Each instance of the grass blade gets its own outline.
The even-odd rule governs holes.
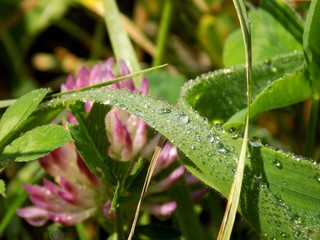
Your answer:
[[[251,73],[252,61],[250,31],[250,24],[245,7],[243,1],[239,0],[233,0],[240,23],[245,46],[246,66],[247,90],[247,111],[245,132],[238,163],[237,168],[228,199],[227,205],[220,230],[218,235],[218,239],[230,239],[231,234],[235,219],[239,202],[243,179],[245,164],[247,145],[248,138],[249,118],[250,114],[251,90],[250,88],[251,84]]]
[[[130,240],[133,238],[134,232],[138,217],[142,201],[148,188],[150,182],[152,177],[153,172],[155,167],[163,145],[165,143],[166,139],[161,135],[161,136],[157,145],[154,151],[148,170],[146,177],[141,194],[136,210],[133,222],[131,228],[130,233],[128,237],[128,240]]]

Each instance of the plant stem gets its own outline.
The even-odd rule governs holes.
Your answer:
[[[126,239],[124,237],[123,226],[122,215],[121,206],[117,208],[116,213],[116,226],[117,236],[117,240],[122,240]]]
[[[76,228],[77,234],[79,239],[82,240],[87,240],[89,239],[85,230],[83,223],[79,223],[75,226]]]
[[[158,34],[156,47],[157,47],[156,55],[155,56],[152,63],[152,66],[156,66],[161,64],[163,62],[163,58],[167,42],[169,30],[171,20],[173,11],[174,1],[170,0],[165,0],[162,15],[161,21]]]
[[[105,11],[104,15],[108,33],[112,46],[114,52],[117,59],[124,59],[132,72],[136,72],[140,70],[139,63],[134,50],[133,46],[123,25],[120,17],[120,13],[115,0],[102,0]],[[135,83],[140,83],[139,79],[135,79]]]
[[[305,149],[304,154],[305,156],[310,157],[312,156],[315,138],[317,122],[318,122],[319,106],[319,101],[318,99],[315,99],[311,100],[311,105],[309,121],[307,132]]]

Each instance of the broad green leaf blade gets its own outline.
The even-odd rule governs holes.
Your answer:
[[[278,238],[297,239],[308,238],[309,234],[320,229],[319,211],[320,207],[320,183],[319,179],[320,167],[317,163],[261,145],[259,141],[254,140],[250,142],[250,156],[246,160],[245,173],[240,202],[240,210],[243,216],[260,235],[262,239]],[[76,101],[90,101],[111,104],[124,109],[142,118],[152,127],[161,133],[178,147],[190,160],[189,169],[194,168],[193,173],[225,196],[228,196],[242,143],[242,139],[238,139],[234,134],[230,134],[210,124],[190,108],[187,104],[181,105],[182,109],[178,109],[164,102],[122,90],[112,89],[100,90],[83,92],[51,101],[49,104],[59,104]]]
[[[250,106],[251,115],[253,117],[262,112],[272,109],[279,108],[291,105],[302,101],[309,98],[312,94],[311,85],[306,72],[303,67],[302,69],[298,71],[280,78],[273,82],[257,96]]]
[[[9,145],[8,145],[0,155],[0,160],[14,160],[18,162],[24,162],[34,160],[43,156],[66,143],[71,141],[71,138],[68,132],[62,126],[54,125],[47,125],[35,128],[27,132],[20,137],[15,140]]]
[[[246,107],[246,84],[243,78],[245,75],[245,65],[240,65],[226,69],[219,70],[212,73],[202,75],[194,80],[188,82],[181,90],[180,104],[185,105],[187,108],[191,106],[194,109],[202,116],[213,122],[218,121],[225,122],[233,115]],[[255,79],[252,83],[252,98],[254,102],[256,97],[274,81],[280,78],[284,80],[291,75],[287,75],[300,70],[303,63],[303,57],[301,53],[292,53],[290,54],[281,56],[265,61],[253,64],[252,71],[252,79]],[[289,98],[292,100],[291,104],[295,102],[299,101],[305,97],[309,98],[305,92],[297,91]],[[303,80],[304,89],[309,86],[308,80],[299,77],[298,80]],[[214,104],[211,104],[213,100],[214,98]],[[292,81],[288,78],[288,82]],[[210,104],[210,108],[208,108],[208,104]],[[287,101],[288,105],[291,102]]]
[[[303,37],[303,44],[306,55],[305,55],[307,66],[311,76],[312,81],[312,85],[314,93],[314,97],[318,99],[320,98],[320,83],[319,79],[320,69],[320,44],[319,46],[320,38],[319,32],[320,26],[320,0],[313,0],[309,8],[306,21]]]
[[[286,1],[280,0],[262,0],[260,7],[264,9],[269,13],[282,24],[287,31],[290,32],[299,43],[302,43],[302,39],[303,33],[304,23],[301,17],[294,11],[292,7],[290,7]]]
[[[19,129],[19,128],[24,122],[32,113],[48,92],[48,89],[38,89],[40,90],[35,90],[25,95],[20,98],[10,107],[7,110],[3,115],[0,122],[0,150],[4,148],[10,141],[10,136],[14,135]]]
[[[261,92],[250,105],[250,118],[253,118],[258,115],[258,114],[268,110],[284,107],[300,102],[311,97],[312,93],[311,84],[308,78],[308,75],[305,68],[302,69],[290,74],[288,74],[278,79],[273,82],[266,88],[261,91]],[[228,129],[232,127],[239,127],[243,125],[247,110],[242,111],[238,112],[228,120],[228,122],[224,124],[224,127]]]
[[[140,70],[139,62],[136,56],[133,46],[123,25],[120,17],[120,13],[115,0],[102,0],[105,12],[104,15],[106,24],[113,50],[117,59],[125,59],[131,71],[135,72]]]
[[[252,42],[253,62],[269,59],[279,55],[289,53],[295,51],[302,51],[302,44],[296,40],[285,27],[280,24],[272,15],[260,8],[259,9],[250,11],[249,16],[251,21],[252,37]],[[233,65],[245,63],[245,59],[243,41],[241,35],[241,31],[240,29],[230,34],[225,43],[223,55],[224,62],[226,66],[233,66]]]

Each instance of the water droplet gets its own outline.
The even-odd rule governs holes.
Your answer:
[[[167,108],[163,108],[165,109],[157,109],[157,113],[160,114],[166,114],[171,112],[171,110]]]
[[[317,174],[315,177],[316,180],[319,184],[320,182],[320,174]]]
[[[287,186],[287,182],[283,182],[283,186]]]
[[[181,123],[185,123],[185,124],[190,122],[190,120],[188,116],[184,114],[183,114],[179,116],[179,120]]]
[[[141,111],[137,110],[135,111],[135,115],[139,116],[143,116],[143,113]]]
[[[237,129],[235,127],[231,127],[228,131],[231,135],[232,138],[235,139],[239,138],[240,136]]]
[[[262,145],[261,140],[256,137],[253,137],[249,139],[249,144],[254,147],[261,147]]]
[[[216,148],[219,153],[226,154],[228,153],[228,151],[222,143],[217,143]]]
[[[207,140],[209,143],[213,143],[215,140],[214,136],[211,135],[207,137]]]
[[[272,162],[274,165],[275,166],[279,169],[282,169],[282,165],[280,161],[276,159],[275,158]]]

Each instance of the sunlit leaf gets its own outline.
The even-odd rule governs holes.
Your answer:
[[[57,148],[70,141],[71,141],[71,137],[64,127],[57,125],[45,125],[33,129],[25,133],[20,137],[13,141],[10,145],[6,146],[4,150],[0,155],[0,160],[14,160],[18,162],[24,162],[34,160],[47,154]]]
[[[19,130],[19,128],[24,122],[32,113],[48,92],[48,89],[38,89],[40,90],[35,90],[23,96],[16,101],[13,105],[9,107],[3,115],[0,122],[0,150],[11,140],[11,136],[15,134],[15,132]]]

